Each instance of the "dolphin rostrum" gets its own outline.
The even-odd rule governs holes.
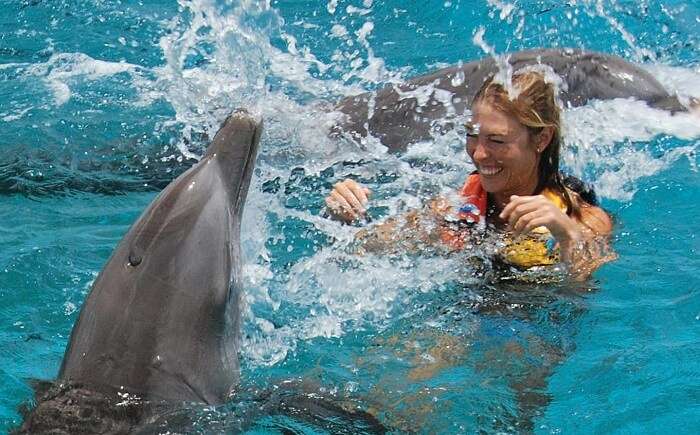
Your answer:
[[[390,151],[399,152],[405,150],[408,145],[432,138],[435,133],[439,134],[450,129],[471,104],[475,95],[487,78],[498,71],[498,63],[491,57],[435,71],[400,84],[388,86],[372,93],[366,93],[342,99],[335,108],[345,116],[330,132],[334,135],[348,134],[355,139],[361,140],[371,134],[380,140]],[[612,55],[572,49],[538,49],[514,53],[506,56],[514,72],[526,66],[543,65],[548,67],[563,80],[559,97],[565,105],[575,107],[584,105],[591,100],[603,100],[619,98],[633,98],[647,102],[650,106],[674,112],[687,110],[678,100],[676,96],[671,94],[648,72],[639,66]]]
[[[155,199],[128,231],[96,280],[74,327],[59,374],[59,381],[121,389],[145,398],[218,404],[225,401],[239,380],[238,344],[239,340],[241,276],[239,236],[242,211],[250,182],[262,126],[244,111],[237,111],[225,121],[200,162],[169,184]]]

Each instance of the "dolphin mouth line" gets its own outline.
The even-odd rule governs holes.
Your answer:
[[[245,165],[244,165],[242,181],[248,185],[243,189],[239,188],[238,194],[233,209],[238,210],[244,197],[247,195],[252,179],[252,173],[258,150],[260,137],[261,122],[255,120],[251,117],[255,126],[254,127],[253,132],[247,154],[245,158]]]

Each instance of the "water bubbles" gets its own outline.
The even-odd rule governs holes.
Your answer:
[[[495,52],[493,47],[489,46],[484,39],[484,36],[487,29],[483,26],[479,26],[473,36],[472,42],[477,46],[481,48],[484,53],[488,54],[492,54]]]
[[[346,7],[346,13],[349,15],[356,15],[363,16],[368,14],[372,11],[369,9],[364,8],[360,8],[350,5]]]
[[[64,314],[67,316],[73,315],[72,314],[77,311],[77,307],[73,302],[69,302],[69,301],[64,303]]]
[[[493,7],[500,11],[499,18],[501,20],[508,20],[509,23],[512,20],[511,15],[515,9],[515,5],[510,3],[498,0],[487,0],[488,4]]]
[[[333,37],[340,38],[346,37],[348,35],[348,31],[346,27],[342,25],[338,24],[334,24],[331,29],[331,34]]]
[[[339,1],[340,0],[329,0],[327,6],[327,10],[331,15],[334,14],[335,14]]]
[[[353,393],[357,391],[359,387],[359,383],[352,381],[347,381],[344,387],[345,392],[349,393]]]

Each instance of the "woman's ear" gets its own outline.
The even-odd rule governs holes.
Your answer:
[[[536,148],[539,154],[547,148],[551,142],[554,134],[554,127],[543,127],[542,131],[540,132],[536,138]]]

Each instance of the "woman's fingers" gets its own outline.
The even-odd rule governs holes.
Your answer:
[[[333,190],[327,199],[327,203],[334,208],[340,210],[351,211],[353,210],[352,206],[348,202],[342,194],[335,190]]]
[[[543,208],[546,208],[550,202],[540,195],[534,196],[519,196],[513,195],[510,202],[507,204],[499,215],[502,220],[507,221],[511,229],[519,219],[524,215]]]
[[[342,197],[338,197],[334,191],[325,200],[327,207],[332,217],[346,222],[350,222],[357,218],[356,212],[355,214],[349,205]]]
[[[538,211],[536,210],[527,213],[522,215],[516,220],[509,225],[513,233],[513,236],[516,237],[524,232],[529,223],[539,215]]]
[[[575,225],[573,221],[560,210],[553,205],[546,205],[535,210],[523,214],[512,224],[513,238],[527,233],[539,227],[545,226],[555,238],[560,242],[566,239],[574,239],[578,238],[578,233],[575,229]]]
[[[344,186],[348,188],[359,201],[363,207],[367,204],[369,197],[371,193],[370,189],[358,183],[351,179],[346,179],[343,183]]]
[[[532,201],[528,202],[524,202],[520,204],[512,210],[508,217],[508,223],[511,228],[514,228],[517,222],[521,220],[524,216],[542,209],[542,205],[536,201]]]
[[[557,240],[561,242],[565,240],[574,240],[580,238],[580,232],[577,228],[573,220],[569,217],[553,203],[541,195],[529,196],[516,196],[514,195],[499,216],[502,220],[507,221],[509,226],[513,233],[513,237],[517,237],[542,226],[546,227]]]
[[[371,196],[371,191],[367,188],[358,184],[358,189],[356,193],[356,195],[363,205],[363,206],[367,204],[370,194]]]
[[[508,221],[513,213],[517,208],[523,204],[534,201],[532,200],[536,198],[536,196],[522,196],[512,195],[509,201],[499,215],[499,218],[505,221]]]
[[[502,218],[507,221],[509,226],[513,232],[513,236],[517,237],[534,229],[541,226],[545,226],[554,234],[562,234],[560,217],[566,217],[554,204],[541,195],[535,196],[513,196],[511,202],[508,203],[501,214]]]
[[[534,211],[536,212],[529,213],[521,217],[521,218],[516,224],[513,229],[513,237],[516,238],[520,236],[521,234],[525,234],[540,226],[547,226],[550,221],[547,216],[543,216],[540,212]]]
[[[362,214],[365,212],[363,204],[367,202],[367,198],[360,185],[351,180],[347,180],[336,184],[333,193],[336,193],[342,196],[346,203],[356,212]]]
[[[348,222],[358,218],[361,215],[366,214],[365,206],[371,193],[369,189],[351,179],[347,179],[335,184],[332,191],[326,199],[326,204],[334,216]]]

